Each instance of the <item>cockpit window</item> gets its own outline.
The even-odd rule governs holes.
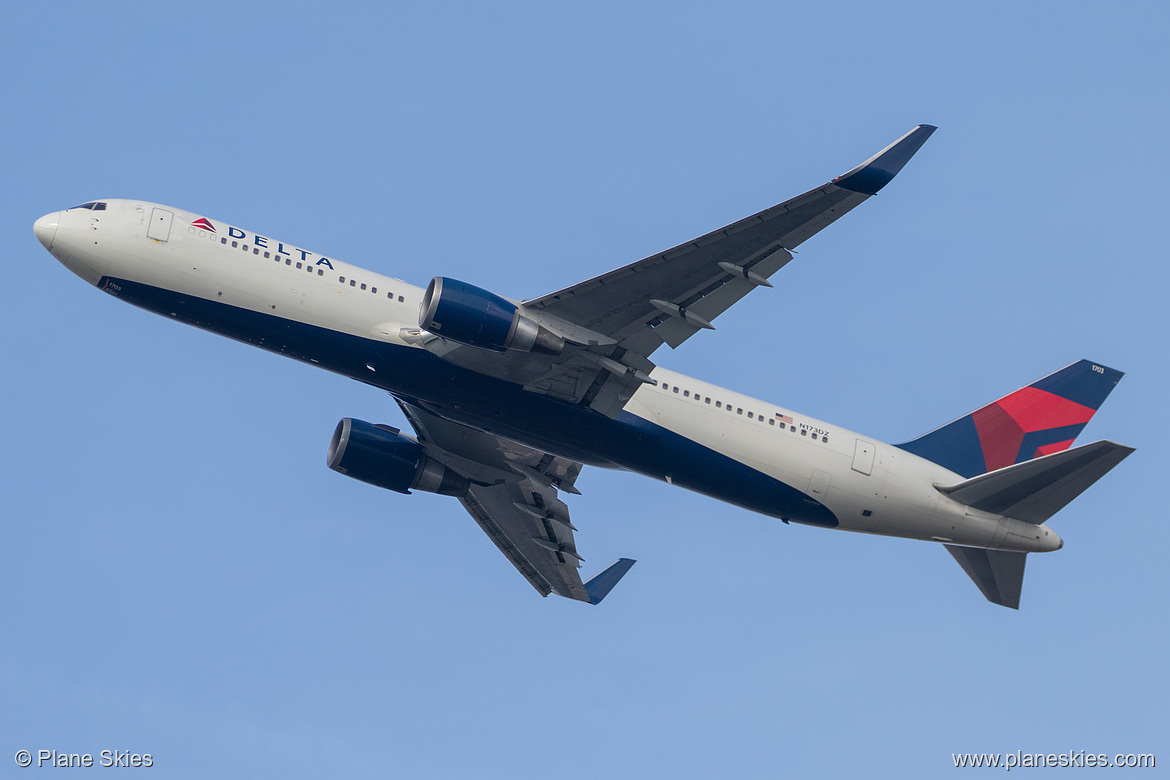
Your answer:
[[[97,211],[107,210],[107,203],[103,202],[87,202],[74,207],[74,209],[87,209]]]

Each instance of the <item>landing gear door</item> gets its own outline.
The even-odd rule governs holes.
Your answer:
[[[152,211],[151,217],[148,229],[148,237],[160,242],[165,242],[169,239],[169,235],[173,219],[173,212],[168,210],[156,207]]]
[[[855,452],[852,464],[852,469],[865,475],[871,475],[875,454],[875,448],[873,444],[867,441],[860,439],[856,439]]]

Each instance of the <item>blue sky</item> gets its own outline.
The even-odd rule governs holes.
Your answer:
[[[1164,505],[1166,349],[1167,13],[1165,4],[1000,3],[678,4],[208,4],[19,4],[7,10],[0,48],[4,88],[3,255],[10,268],[0,310],[4,366],[0,461],[0,766],[19,749],[151,752],[158,776],[678,777],[936,777],[952,769],[952,752],[1169,753]],[[633,475],[587,470],[569,503],[589,572],[622,555],[640,562],[600,608],[537,596],[451,498],[383,492],[329,472],[323,458],[335,421],[346,416],[403,425],[393,401],[374,389],[126,307],[74,278],[36,243],[31,224],[39,215],[97,197],[133,197],[173,204],[420,284],[447,275],[515,297],[533,297],[649,255],[805,191],[847,170],[921,121],[941,128],[889,188],[806,245],[768,290],[719,318],[718,331],[654,357],[661,364],[893,442],[907,439],[1083,357],[1128,372],[1081,440],[1116,439],[1139,451],[1051,522],[1067,543],[1059,553],[1031,556],[1019,613],[989,605],[940,547],[786,525]]]

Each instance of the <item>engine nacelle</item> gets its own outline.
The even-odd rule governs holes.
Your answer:
[[[330,469],[375,486],[402,493],[409,493],[411,489],[454,496],[464,496],[471,485],[468,480],[424,454],[422,446],[415,440],[386,427],[345,417],[338,423],[329,446],[327,463]]]
[[[537,352],[558,355],[564,350],[564,340],[560,337],[522,314],[517,305],[497,295],[472,285],[449,278],[436,277],[430,282],[420,307],[419,326],[425,330],[465,345],[501,352],[511,349],[526,352]]]

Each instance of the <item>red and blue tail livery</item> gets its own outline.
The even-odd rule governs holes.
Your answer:
[[[1122,372],[1082,359],[959,419],[898,447],[920,456],[969,478],[1015,464],[1068,449],[1122,377]]]

